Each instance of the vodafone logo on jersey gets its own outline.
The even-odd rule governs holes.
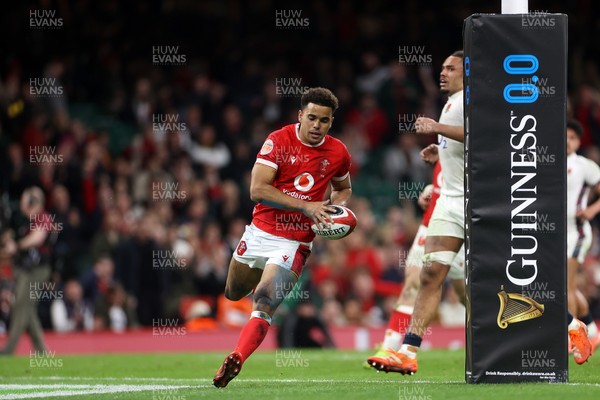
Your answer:
[[[310,173],[306,172],[304,172],[296,177],[294,180],[294,185],[297,190],[301,192],[305,192],[311,189],[314,185],[315,181],[313,177]]]

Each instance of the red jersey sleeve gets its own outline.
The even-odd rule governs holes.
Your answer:
[[[278,150],[276,148],[279,144],[275,132],[269,135],[263,144],[257,156],[256,163],[262,164],[275,169],[275,170],[279,170],[279,161],[280,161],[276,155]]]
[[[427,227],[434,210],[435,206],[440,195],[441,182],[442,178],[441,169],[441,165],[438,160],[435,166],[433,172],[433,179],[432,183],[433,185],[433,189],[430,200],[429,205],[423,216],[422,225]]]
[[[342,155],[343,153],[342,161],[334,176],[333,175],[332,180],[337,181],[342,181],[348,177],[350,173],[351,163],[351,156],[346,146],[341,142],[339,142],[340,146],[342,149]]]

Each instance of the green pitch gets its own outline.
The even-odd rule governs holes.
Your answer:
[[[0,357],[0,399],[47,398],[180,400],[203,399],[225,399],[262,400],[281,399],[386,400],[497,399],[506,398],[531,399],[559,399],[596,400],[600,398],[600,356],[592,357],[583,367],[570,362],[570,384],[468,385],[464,383],[464,351],[449,351],[441,350],[423,351],[419,354],[420,370],[415,376],[379,373],[371,369],[364,369],[362,364],[369,352],[296,350],[255,353],[244,366],[239,376],[224,389],[216,389],[211,384],[212,378],[227,353],[116,355],[75,356],[49,355],[45,358],[15,357]]]

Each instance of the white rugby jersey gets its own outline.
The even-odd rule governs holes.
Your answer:
[[[438,147],[439,157],[444,177],[441,188],[441,194],[454,197],[459,196],[464,196],[464,143],[438,135]],[[442,111],[439,121],[439,123],[452,126],[464,126],[463,118],[464,114],[463,99],[463,92],[462,90],[450,96]]]
[[[573,153],[567,157],[567,227],[572,229],[576,227],[576,220],[575,216],[577,211],[587,207],[588,201],[589,187],[595,187],[600,181],[600,168],[595,162],[577,154]]]

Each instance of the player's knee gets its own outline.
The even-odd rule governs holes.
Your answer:
[[[429,267],[431,268],[425,268],[421,271],[420,278],[420,284],[425,287],[429,286],[440,280],[440,272],[438,268],[433,268]]]
[[[248,295],[248,294],[247,290],[246,293],[243,288],[237,287],[232,287],[228,285],[227,284],[224,291],[224,295],[228,300],[233,301],[237,301]]]
[[[426,253],[423,257],[423,269],[425,270],[432,269],[436,263],[441,264],[449,267],[456,256],[456,252],[450,251],[433,251],[435,252]]]
[[[457,253],[450,251],[438,251],[425,254],[423,258],[423,267],[420,276],[420,282],[422,286],[425,286],[438,284],[444,280],[447,274],[450,265]]]
[[[270,313],[270,312],[274,311],[275,305],[275,301],[271,295],[268,291],[263,289],[264,290],[257,290],[254,295],[255,309],[266,312]]]
[[[225,289],[224,294],[224,295],[228,300],[233,301],[237,301],[241,299],[241,296],[238,296],[237,293],[235,293],[230,290]]]

